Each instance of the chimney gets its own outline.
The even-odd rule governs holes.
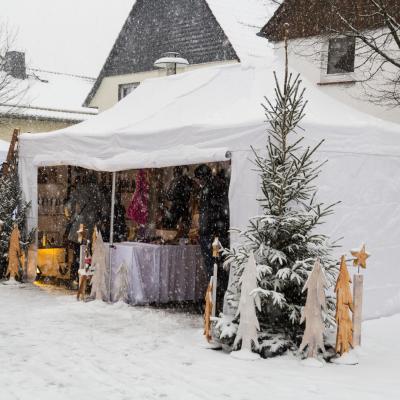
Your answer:
[[[26,79],[25,53],[17,51],[7,51],[4,57],[4,70],[10,75],[15,78],[20,79]]]

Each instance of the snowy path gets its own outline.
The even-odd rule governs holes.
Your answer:
[[[203,348],[201,317],[170,313],[160,310],[130,307],[120,304],[111,306],[100,302],[77,303],[74,297],[58,293],[49,293],[34,286],[22,288],[8,287],[0,284],[0,400],[23,400],[82,400],[87,399],[104,400],[163,399],[183,400],[250,399],[331,399],[340,400],[400,399],[400,315],[364,323],[364,354],[358,367],[330,365],[317,369],[301,366],[298,360],[288,357],[250,362],[236,360],[223,353]]]

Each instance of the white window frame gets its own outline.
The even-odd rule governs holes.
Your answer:
[[[346,83],[353,83],[357,81],[356,75],[356,71],[343,73],[334,73],[328,74],[328,69],[329,47],[329,42],[331,38],[327,38],[323,43],[321,51],[322,56],[321,59],[321,68],[320,83],[323,84]],[[356,65],[356,52],[354,58],[354,62]],[[339,36],[336,38],[344,38],[347,36]],[[355,45],[355,50],[357,47],[357,42]]]
[[[122,100],[122,99],[128,95],[137,88],[140,84],[140,82],[130,82],[126,83],[122,83],[118,85],[118,101]],[[130,90],[125,94],[123,96],[123,91],[126,90],[126,89]]]

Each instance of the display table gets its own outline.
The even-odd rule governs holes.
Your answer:
[[[129,299],[131,304],[165,303],[175,301],[192,301],[203,299],[207,285],[207,281],[201,253],[200,246],[194,245],[158,245],[142,243],[128,242],[115,244],[111,252],[111,265],[112,277],[111,281],[112,297],[114,299],[118,283],[117,273],[122,263],[126,264],[128,270],[129,292]]]

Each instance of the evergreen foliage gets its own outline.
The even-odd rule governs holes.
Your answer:
[[[16,162],[10,166],[8,173],[4,174],[0,177],[0,219],[3,224],[0,234],[0,279],[4,277],[7,269],[8,259],[8,251],[10,239],[14,224],[17,224],[20,232],[20,246],[23,253],[26,252],[29,245],[33,241],[34,231],[27,232],[26,225],[26,217],[30,204],[25,202],[22,197],[22,192],[20,187]],[[20,276],[21,280],[24,277]]]
[[[264,108],[268,123],[266,152],[265,156],[254,150],[256,168],[261,177],[262,198],[258,199],[263,211],[262,215],[251,218],[249,227],[240,233],[242,240],[239,246],[226,252],[226,264],[230,265],[233,275],[233,282],[228,290],[227,299],[231,306],[237,307],[240,296],[240,279],[249,256],[253,251],[256,258],[258,287],[255,292],[262,296],[261,310],[258,314],[261,330],[260,338],[267,332],[273,332],[298,345],[301,328],[301,310],[305,303],[306,297],[302,290],[317,258],[319,259],[329,284],[333,284],[337,269],[336,264],[330,255],[333,246],[326,235],[315,232],[325,217],[332,213],[334,204],[327,205],[317,202],[315,181],[323,164],[312,159],[323,140],[314,147],[303,146],[304,137],[298,137],[299,125],[304,117],[306,104],[300,78],[288,73],[286,68],[284,83],[280,84],[276,75],[275,102],[265,98]],[[333,321],[334,302],[328,297],[328,320]]]

